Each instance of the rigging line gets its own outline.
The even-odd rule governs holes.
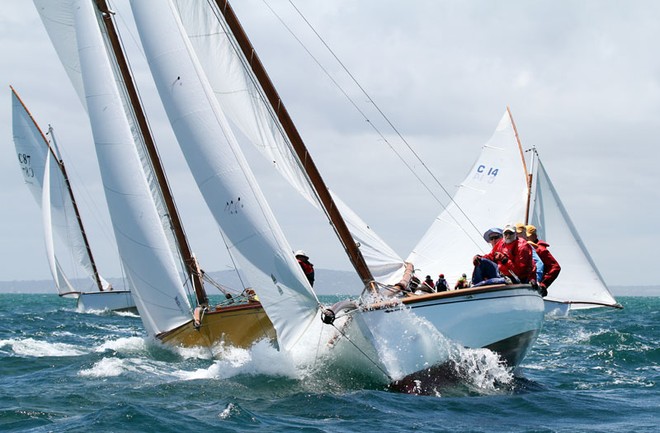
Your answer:
[[[237,294],[237,290],[228,287],[221,284],[217,282],[205,272],[203,270],[202,272],[202,279],[216,288],[222,293],[225,295],[229,294],[231,295],[230,291],[232,291]]]
[[[450,200],[466,218],[478,234],[479,230],[458,204],[454,201],[452,196],[425,163],[419,155],[385,114],[330,47],[297,7],[295,5],[292,0],[288,0],[291,5],[331,54],[359,89],[366,96],[368,100],[406,146],[408,149],[421,164]],[[275,15],[280,21],[326,74],[331,80],[349,100],[354,107],[363,115],[368,122],[386,142],[389,146],[415,176],[420,182],[443,207],[445,209],[447,208],[421,179],[405,160],[393,149],[391,144],[383,136],[356,105],[353,101],[329,74],[326,70],[302,43],[299,39],[273,10],[268,6]],[[458,223],[453,215],[452,218]]]
[[[357,344],[353,342],[347,334],[346,334],[334,324],[330,325],[350,343],[369,361],[378,369],[392,382],[395,380],[382,368],[363,351]]]
[[[77,163],[66,165],[67,173],[72,181],[76,186],[77,201],[84,204],[83,208],[87,210],[86,221],[88,216],[94,219],[96,226],[93,233],[100,232],[103,236],[105,241],[111,244],[114,242],[114,237],[111,233],[106,220],[102,216],[104,213],[88,187],[90,183],[82,180],[84,177],[77,169]],[[75,158],[69,158],[68,148],[63,149],[57,148],[59,162],[75,160]],[[44,134],[50,137],[54,143],[54,134],[50,133],[51,126],[49,123],[49,131]]]
[[[419,176],[414,169],[393,146],[391,143],[375,125],[370,121],[368,117],[364,112],[346,92],[342,86],[338,83],[320,62],[309,50],[293,31],[273,9],[266,2],[266,0],[262,0],[266,6],[300,45],[303,49],[313,60],[317,65],[326,75],[337,88],[347,99],[350,103],[362,116],[369,125],[388,146],[418,180],[434,198],[437,202],[441,203],[439,198],[435,194],[425,183]],[[325,43],[310,25],[312,29],[325,45]],[[371,100],[369,101],[378,108]],[[421,159],[415,155],[420,162]],[[425,166],[426,170],[431,171]],[[300,15],[305,20],[304,16]]]
[[[321,345],[321,341],[323,333],[323,331],[321,331],[320,333],[319,331],[319,336],[318,341],[316,347],[316,353],[314,357],[314,363],[313,367],[315,368],[318,360],[319,358],[319,354]]]
[[[238,267],[230,248],[227,242],[224,232],[220,229],[218,231],[220,234],[226,250],[232,263],[233,269],[235,271],[240,283],[240,284],[244,291],[247,287],[240,272],[238,271]]]

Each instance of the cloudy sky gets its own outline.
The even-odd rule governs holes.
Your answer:
[[[660,285],[660,277],[652,272],[660,236],[660,64],[656,45],[660,38],[660,3],[655,1],[456,1],[310,0],[293,2],[443,186],[425,179],[436,200],[391,150],[405,153],[400,139],[310,32],[287,0],[244,0],[233,4],[328,184],[404,257],[447,202],[441,188],[453,193],[509,105],[525,148],[535,145],[571,217],[608,285]],[[64,72],[31,1],[13,0],[4,3],[0,23],[0,81],[5,87],[5,102],[0,105],[0,202],[3,206],[0,228],[0,281],[49,278],[40,213],[22,180],[12,139],[9,84],[15,87],[43,129],[53,124],[102,273],[110,278],[120,274],[86,115]],[[165,120],[131,28],[131,17],[124,0],[114,3],[147,110],[193,248],[207,271],[223,270],[231,266],[219,236],[191,180]],[[256,160],[255,169],[264,174],[266,192],[293,248],[305,248],[318,268],[351,269],[325,221],[273,177],[266,165]],[[313,60],[282,24],[288,25],[317,60]],[[417,174],[425,171],[420,162],[404,159]],[[316,62],[335,78],[334,84]]]

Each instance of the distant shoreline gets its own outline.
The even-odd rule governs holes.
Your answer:
[[[350,289],[358,287],[362,284],[353,272],[319,269],[316,272],[315,288],[319,295],[338,295],[353,294]],[[24,281],[0,281],[0,294],[14,293],[37,294],[57,294],[52,280],[26,280]],[[660,285],[649,285],[641,286],[629,285],[623,286],[613,285],[609,287],[614,296],[635,296],[656,297],[660,296]],[[209,273],[213,279],[229,287],[242,287],[234,271],[222,271]],[[115,289],[123,289],[123,280],[119,278],[107,278]],[[90,291],[95,289],[88,281],[80,282],[75,280],[71,282],[77,287],[90,287]]]

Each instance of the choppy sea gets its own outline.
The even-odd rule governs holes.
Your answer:
[[[541,335],[520,368],[514,373],[491,361],[494,357],[472,358],[461,374],[441,386],[434,395],[425,396],[396,393],[361,372],[325,371],[322,377],[291,367],[271,345],[259,343],[250,350],[227,349],[222,359],[213,359],[203,350],[175,350],[146,339],[138,315],[103,312],[83,314],[76,312],[74,301],[52,295],[0,294],[0,432],[187,432],[212,431],[231,432],[400,432],[407,431],[519,432],[660,432],[660,297],[619,297],[624,310],[598,309],[574,312],[567,318],[547,318]]]

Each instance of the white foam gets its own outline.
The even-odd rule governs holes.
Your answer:
[[[128,317],[132,317],[137,318],[141,317],[136,313],[132,311],[113,311],[113,314],[115,314],[119,316]]]
[[[263,374],[273,376],[298,377],[298,371],[290,356],[286,353],[277,351],[268,341],[263,340],[255,344],[249,349],[230,347],[216,347],[216,361],[207,368],[203,368],[192,371],[178,371],[173,374],[184,380],[203,379],[224,379],[239,375],[252,375]]]
[[[146,348],[146,343],[143,337],[122,337],[114,340],[110,340],[103,343],[94,350],[97,352],[103,352],[107,350],[111,350],[117,352],[124,353],[143,352]]]
[[[226,419],[230,417],[232,413],[236,411],[236,407],[233,403],[229,403],[226,407],[218,416],[221,419]]]
[[[84,349],[74,345],[63,343],[54,343],[38,340],[31,338],[26,339],[18,339],[0,340],[0,347],[5,346],[10,346],[13,352],[17,355],[35,357],[70,357],[83,355],[89,352]]]
[[[79,376],[88,377],[115,377],[121,375],[125,369],[124,364],[125,361],[117,358],[104,358],[93,365],[90,369],[82,370],[78,373]]]

